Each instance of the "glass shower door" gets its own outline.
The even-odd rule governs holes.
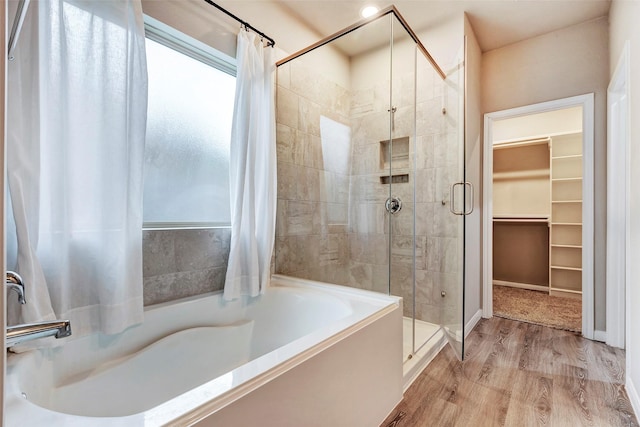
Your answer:
[[[440,209],[435,217],[436,226],[434,226],[435,242],[439,256],[438,263],[438,281],[441,303],[441,325],[446,337],[459,358],[464,359],[464,312],[465,216],[469,214],[472,206],[473,188],[466,181],[464,127],[464,45],[458,51],[457,66],[450,70],[442,83],[443,91],[443,134],[437,143],[444,158],[441,162],[441,167],[436,169],[436,188],[442,196],[441,204],[448,209]]]
[[[461,60],[456,70],[450,70],[446,80],[417,46],[416,53],[416,141],[414,169],[415,179],[415,228],[416,250],[414,326],[416,351],[434,336],[433,324],[440,328],[458,356],[462,358],[463,353],[464,273],[464,215],[467,205],[468,188],[465,184],[465,159],[463,125],[463,93],[464,74]]]

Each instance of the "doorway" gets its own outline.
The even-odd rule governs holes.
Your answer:
[[[593,337],[593,95],[591,94],[485,114],[483,248],[484,277],[483,282],[483,316],[488,317],[495,315],[581,332],[587,339]]]

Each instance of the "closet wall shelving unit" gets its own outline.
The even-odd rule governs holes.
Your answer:
[[[580,297],[582,293],[582,147],[582,133],[577,133],[553,136],[551,150],[551,215],[549,272],[550,282],[550,294],[568,297]]]

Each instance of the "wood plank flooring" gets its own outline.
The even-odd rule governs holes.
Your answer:
[[[569,427],[580,426],[612,427],[619,426],[639,426],[624,388],[624,374],[625,358],[624,351],[582,338],[574,333],[495,317],[491,319],[482,319],[466,340],[465,361],[461,363],[447,345],[406,392],[403,400],[384,423],[382,427],[462,426],[484,427],[505,426],[509,427],[540,426]]]

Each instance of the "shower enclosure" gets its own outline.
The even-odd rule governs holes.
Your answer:
[[[435,62],[393,6],[366,20],[362,21],[279,62],[277,73],[277,119],[278,197],[275,254],[275,273],[371,290],[404,297],[404,357],[406,363],[415,363],[415,355],[447,338],[461,358],[463,353],[464,215],[472,195],[465,184],[463,118],[463,61],[445,73]]]

